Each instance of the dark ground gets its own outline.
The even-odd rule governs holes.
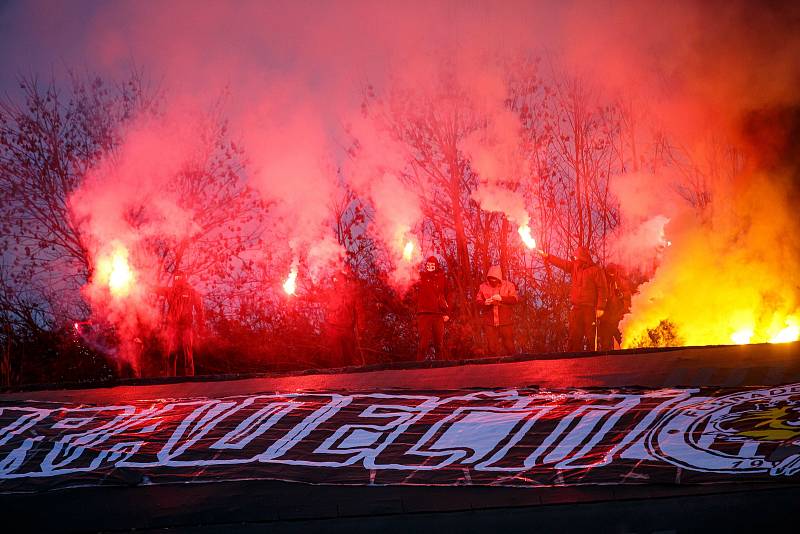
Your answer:
[[[800,502],[800,484],[767,484],[595,486],[535,488],[398,486],[327,486],[256,480],[147,486],[77,488],[30,494],[0,494],[0,515],[5,532],[161,530],[179,532],[495,532],[499,531],[546,532],[680,533],[689,532],[797,532],[796,508]],[[94,403],[147,398],[238,395],[256,391],[361,390],[396,388],[435,389],[537,385],[548,388],[638,386],[651,387],[776,385],[800,381],[800,342],[795,344],[697,348],[607,354],[523,356],[498,360],[397,365],[349,372],[331,372],[284,376],[201,378],[179,382],[161,379],[90,389],[35,390],[1,393],[0,400],[43,400]]]
[[[124,488],[86,488],[51,492],[40,495],[0,496],[7,532],[23,532],[153,530],[206,533],[227,532],[439,532],[555,532],[664,533],[715,532],[796,532],[796,518],[792,520],[800,499],[800,485],[764,486],[742,485],[720,486],[593,486],[562,488],[317,486],[267,481],[248,481]],[[795,525],[793,529],[783,530],[787,523]]]

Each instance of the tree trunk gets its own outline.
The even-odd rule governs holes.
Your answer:
[[[0,385],[7,387],[11,385],[11,370],[10,366],[11,358],[12,334],[13,333],[9,323],[4,323],[5,337],[5,342],[0,355]]]
[[[508,268],[508,259],[509,261],[508,246],[509,222],[505,215],[501,219],[501,225],[499,245],[500,266],[504,278],[507,278],[509,273]]]

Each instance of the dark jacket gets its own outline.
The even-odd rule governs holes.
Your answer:
[[[182,328],[192,328],[195,318],[199,323],[203,322],[204,311],[202,301],[199,294],[189,285],[185,283],[179,283],[167,288],[161,288],[156,292],[165,298],[167,303],[167,321],[170,326],[176,326]]]
[[[364,315],[363,303],[359,298],[359,287],[356,281],[344,273],[337,273],[332,279],[332,283],[328,291],[324,294],[325,326],[329,328],[351,330],[355,328],[362,329],[362,323]]]
[[[573,306],[586,306],[601,310],[605,310],[607,299],[607,290],[603,272],[591,259],[566,260],[553,255],[548,255],[545,259],[571,275],[570,295],[570,301]]]
[[[492,266],[487,274],[487,282],[481,284],[476,296],[476,301],[478,305],[485,324],[489,325],[498,326],[512,324],[513,320],[513,306],[519,301],[515,285],[510,281],[502,279],[502,273],[499,266]],[[494,295],[500,295],[501,301],[486,306],[486,300]],[[494,277],[501,281],[497,287],[492,286],[488,281],[488,277]]]
[[[608,291],[608,295],[606,309],[606,313],[612,317],[621,319],[626,313],[630,312],[632,296],[632,292],[629,280],[617,270],[607,269],[605,275]]]
[[[417,309],[417,314],[430,314],[447,315],[449,307],[447,300],[447,288],[446,279],[444,273],[441,269],[437,268],[434,272],[422,271],[420,275],[420,280],[418,286]]]

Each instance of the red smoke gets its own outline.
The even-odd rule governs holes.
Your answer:
[[[115,242],[126,246],[143,282],[158,283],[165,265],[140,243],[155,235],[178,240],[193,233],[197,218],[163,185],[204,150],[199,118],[220,101],[232,138],[240,142],[248,159],[239,179],[268,205],[265,223],[272,238],[248,255],[282,283],[293,264],[302,266],[297,278],[316,281],[341,265],[345,251],[332,234],[333,205],[349,188],[372,207],[367,229],[383,247],[397,288],[409,285],[425,252],[418,234],[424,218],[424,191],[409,188],[403,178],[414,155],[362,114],[362,92],[369,86],[379,93],[413,93],[416,102],[435,101],[442,78],[449,76],[475,114],[465,118],[480,125],[461,147],[480,180],[471,197],[486,210],[502,212],[518,225],[530,224],[536,237],[542,216],[518,189],[538,179],[520,143],[518,118],[507,109],[508,75],[499,65],[517,56],[543,55],[545,76],[564,70],[581,78],[598,101],[636,101],[639,123],[631,129],[631,142],[646,148],[668,133],[676,156],[700,163],[716,156],[710,134],[735,142],[744,116],[756,109],[796,104],[800,42],[795,26],[797,7],[766,9],[747,2],[472,2],[416,2],[395,4],[380,2],[195,2],[121,3],[14,6],[19,20],[53,21],[71,10],[86,9],[80,24],[17,37],[20,44],[33,37],[57,47],[68,40],[78,40],[68,59],[112,75],[128,67],[132,59],[162,85],[166,110],[137,119],[124,134],[122,149],[95,169],[83,189],[72,198],[72,208],[85,227],[91,252],[98,258]],[[743,200],[730,215],[721,200],[762,194],[781,207],[784,176],[749,173],[746,183],[714,175],[704,185],[711,193],[713,233],[701,226],[676,183],[683,178],[664,168],[636,166],[610,179],[610,190],[620,203],[620,226],[607,255],[631,266],[651,265],[670,253],[661,274],[666,290],[684,296],[691,290],[672,280],[690,261],[687,249],[714,237],[713,252],[726,255],[736,221],[752,213]],[[773,240],[793,223],[778,215],[769,228],[734,246],[749,252],[739,260],[765,262],[763,246],[784,250],[781,270],[761,265],[753,271],[795,280],[799,268],[794,237],[779,245]],[[131,225],[129,208],[147,204],[146,224]],[[766,291],[788,291],[783,285],[754,291],[755,308]],[[412,261],[402,258],[408,242],[415,244]],[[766,245],[749,248],[756,239],[769,239]],[[784,313],[795,313],[793,301],[786,304]],[[651,305],[635,302],[634,313]],[[359,148],[347,152],[355,137]],[[670,240],[674,251],[663,251]]]

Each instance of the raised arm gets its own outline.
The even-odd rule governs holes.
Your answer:
[[[550,263],[568,273],[571,273],[572,267],[572,261],[564,259],[554,255],[542,252],[542,256],[545,261]]]

